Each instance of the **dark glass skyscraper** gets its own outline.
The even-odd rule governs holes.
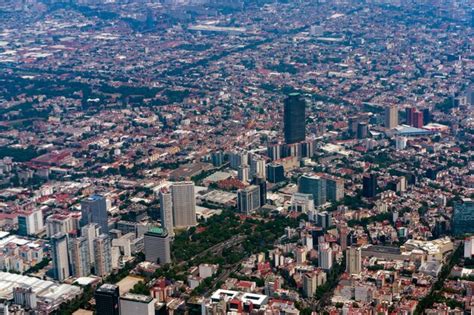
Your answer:
[[[290,144],[300,142],[305,140],[305,107],[306,103],[299,93],[291,93],[284,102],[284,131],[285,143]]]
[[[96,303],[96,311],[97,315],[120,315],[119,303],[119,299],[120,295],[118,286],[110,284],[104,284],[99,288],[97,289],[94,296]]]
[[[368,198],[372,198],[376,196],[377,190],[377,179],[376,175],[372,173],[373,174],[368,175],[364,175],[363,180],[363,196]]]

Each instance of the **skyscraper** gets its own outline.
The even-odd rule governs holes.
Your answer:
[[[62,233],[58,233],[51,237],[51,253],[53,264],[53,278],[59,281],[63,281],[70,276],[69,264],[68,251],[68,239],[66,234]]]
[[[97,315],[120,315],[120,308],[119,299],[120,295],[118,286],[111,284],[104,284],[96,290],[94,296],[96,303],[96,311]]]
[[[361,249],[359,248],[354,247],[350,246],[346,251],[346,272],[350,274],[359,274],[361,271]]]
[[[326,189],[326,180],[320,176],[312,175],[302,175],[298,180],[298,192],[302,193],[311,194],[313,195],[314,202],[315,206],[320,206],[327,202]]]
[[[267,166],[267,173],[268,181],[272,183],[276,183],[284,181],[285,179],[284,167],[280,164],[273,163],[268,165]]]
[[[150,262],[156,263],[163,264],[171,263],[171,259],[170,240],[167,231],[161,228],[154,227],[144,234],[145,259]]]
[[[238,190],[237,197],[238,195],[237,202],[239,212],[246,214],[250,214],[255,211],[261,207],[260,200],[260,187],[256,185],[251,185],[243,189]]]
[[[284,100],[284,131],[285,143],[290,144],[300,142],[305,140],[305,126],[306,122],[305,111],[306,103],[299,93],[292,93]]]
[[[94,248],[94,263],[95,275],[103,277],[108,275],[112,271],[111,242],[107,234],[102,234],[97,237],[93,240]]]
[[[392,105],[385,108],[385,125],[384,123],[385,128],[390,129],[397,127],[398,123],[398,109],[396,105]]]
[[[326,197],[328,201],[340,201],[343,197],[344,199],[344,179],[329,175],[324,175],[324,177],[326,181]]]
[[[454,207],[454,211],[452,219],[453,235],[461,235],[467,233],[474,233],[474,199],[468,198],[464,198],[459,202],[455,203]]]
[[[71,238],[69,243],[69,247],[71,264],[71,274],[75,277],[84,277],[89,275],[91,270],[90,260],[89,245],[86,237],[79,237],[77,238]]]
[[[431,121],[431,116],[430,109],[428,108],[424,108],[422,112],[423,114],[423,124],[426,125],[430,123]]]
[[[364,197],[371,198],[375,197],[377,192],[377,179],[376,175],[373,173],[369,175],[364,175],[363,180],[363,193],[362,193]]]
[[[330,243],[320,243],[318,249],[318,265],[324,270],[329,270],[332,268],[333,264],[333,253],[332,249],[329,244]]]
[[[81,223],[82,226],[86,225],[90,223],[98,223],[101,227],[101,232],[107,234],[108,232],[108,224],[107,203],[106,198],[100,195],[93,195],[81,201],[81,210],[82,214]]]
[[[417,128],[422,128],[423,126],[423,113],[418,111],[414,111],[412,115],[413,122],[413,126]]]
[[[259,186],[260,190],[259,192],[260,198],[260,206],[262,206],[266,204],[267,196],[267,184],[265,178],[257,176],[255,177],[254,177],[252,181],[252,185],[256,185]]]
[[[89,252],[89,261],[92,266],[94,263],[94,239],[100,235],[101,233],[101,227],[96,223],[91,223],[86,225],[81,228],[81,236],[85,237],[87,241]]]
[[[162,227],[167,230],[170,236],[174,236],[173,208],[172,195],[168,190],[162,190],[159,194],[160,202],[160,206],[161,214],[160,218]]]
[[[262,158],[253,156],[250,161],[250,168],[249,170],[250,176],[249,176],[252,180],[256,177],[260,177],[264,179],[266,178],[266,163],[264,159]]]
[[[243,165],[238,168],[238,173],[237,175],[238,179],[244,183],[248,183],[250,178],[250,169],[248,165]]]
[[[410,107],[409,107],[405,109],[406,123],[406,124],[411,126],[413,123],[413,116],[414,108]]]
[[[194,188],[194,183],[190,181],[183,182],[177,182],[172,184],[171,189],[172,194],[173,214],[173,222],[175,227],[188,227],[197,225],[196,218],[196,212],[195,210],[196,204]]]

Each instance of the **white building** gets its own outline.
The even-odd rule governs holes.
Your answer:
[[[155,315],[154,299],[150,296],[128,293],[127,293],[120,297],[120,315]]]

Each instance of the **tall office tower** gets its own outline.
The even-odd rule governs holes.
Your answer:
[[[224,153],[221,151],[216,151],[211,153],[211,161],[214,167],[219,167],[223,165],[224,163]]]
[[[426,125],[430,123],[431,121],[431,116],[430,109],[428,108],[424,108],[422,112],[423,114],[423,124]]]
[[[84,277],[90,275],[91,269],[90,259],[89,246],[87,238],[83,237],[79,237],[77,238],[71,238],[69,242],[70,257],[71,263],[71,272],[72,276],[77,277]]]
[[[468,198],[464,198],[459,202],[455,203],[454,207],[454,211],[452,219],[452,226],[454,235],[461,235],[467,233],[474,233],[474,199]]]
[[[167,230],[171,238],[172,237],[174,236],[173,208],[172,195],[168,190],[162,190],[159,194],[160,202],[160,206],[161,214],[160,212],[161,223],[162,227]]]
[[[256,185],[251,185],[243,189],[238,190],[237,197],[238,195],[237,202],[239,212],[246,214],[250,214],[257,210],[261,207],[260,200],[260,187]]]
[[[308,175],[302,175],[298,180],[298,192],[302,193],[311,194],[313,195],[314,202],[316,206],[320,206],[327,202],[326,189],[326,180],[320,176],[312,175],[314,176]]]
[[[171,263],[171,259],[170,240],[166,230],[156,227],[154,227],[144,234],[144,243],[145,259],[150,262],[157,263],[161,265]]]
[[[377,179],[376,175],[373,173],[369,175],[368,174],[364,175],[363,180],[363,190],[362,195],[367,198],[372,198],[376,196],[377,190]]]
[[[350,116],[348,120],[348,133],[352,136],[358,135],[357,134],[358,126],[362,121],[362,117],[358,116]]]
[[[272,183],[276,183],[281,182],[285,180],[285,176],[284,169],[283,165],[274,163],[270,163],[272,164],[267,165],[267,175],[268,181]]]
[[[128,314],[133,315],[155,315],[155,309],[154,300],[151,296],[138,294],[126,293],[120,297],[120,310],[121,314],[126,315]]]
[[[413,113],[415,109],[411,107],[409,107],[405,109],[406,123],[406,124],[411,126],[413,123]]]
[[[96,305],[96,311],[97,315],[120,315],[120,308],[119,299],[120,295],[118,286],[111,284],[104,284],[96,290],[94,294]]]
[[[413,126],[417,128],[422,128],[423,126],[423,113],[418,111],[414,111],[416,112],[413,112]]]
[[[265,179],[266,177],[266,163],[264,159],[262,158],[256,157],[252,157],[250,161],[250,178],[260,177]]]
[[[384,123],[385,128],[390,129],[392,129],[398,126],[398,108],[396,105],[392,105],[385,108],[385,125]]]
[[[68,253],[68,239],[66,234],[62,233],[55,234],[51,238],[51,253],[53,264],[53,278],[59,281],[63,281],[70,276],[69,264]]]
[[[343,197],[344,199],[344,179],[328,175],[324,176],[324,177],[326,181],[326,197],[328,201],[336,201],[334,202],[340,201]]]
[[[265,178],[257,176],[251,181],[252,185],[256,185],[259,186],[260,190],[259,195],[260,193],[260,206],[264,206],[266,204],[267,198],[267,184]]]
[[[195,189],[193,181],[186,181],[184,182],[179,182],[173,183],[171,187],[173,210],[173,220],[174,226],[179,228],[186,227],[194,226],[197,224],[196,219],[196,210]]]
[[[243,165],[238,168],[238,172],[237,176],[238,180],[239,180],[244,183],[248,183],[250,178],[250,171],[249,166],[245,165]]]
[[[368,137],[368,131],[369,133],[368,124],[365,122],[360,122],[357,126],[357,138],[360,139],[364,139]]]
[[[285,143],[290,144],[300,142],[305,140],[305,129],[306,121],[305,112],[306,102],[299,93],[292,93],[284,100],[284,131]]]
[[[39,209],[30,210],[18,212],[18,234],[26,236],[27,235],[36,235],[44,230],[44,224],[42,211]]]
[[[359,248],[354,247],[350,246],[346,251],[346,272],[350,274],[358,274],[361,272],[362,264],[361,253],[361,249]]]
[[[81,228],[81,236],[85,237],[87,241],[88,245],[89,253],[89,261],[92,266],[94,263],[94,239],[100,235],[101,233],[101,228],[99,224],[95,223],[91,223],[86,225]]]
[[[320,243],[318,247],[318,265],[324,270],[329,270],[332,268],[333,264],[333,253],[332,248],[331,248],[329,243]]]
[[[111,241],[107,234],[102,234],[97,237],[93,240],[94,246],[94,263],[95,275],[102,277],[107,276],[112,270],[112,257]]]
[[[101,232],[107,234],[108,232],[108,224],[107,203],[106,198],[100,195],[93,195],[81,201],[81,209],[82,215],[81,224],[82,226],[86,225],[90,223],[98,223],[101,227]]]
[[[311,212],[315,210],[313,196],[312,194],[296,193],[295,192],[292,196],[291,201],[291,210],[294,211],[305,213]]]

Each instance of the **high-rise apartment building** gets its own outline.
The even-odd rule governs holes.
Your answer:
[[[46,219],[46,226],[47,236],[50,237],[58,233],[65,233],[67,234],[74,230],[74,224],[73,220],[71,216],[66,214],[55,214],[48,216]]]
[[[329,270],[332,268],[333,264],[333,253],[332,248],[331,248],[329,243],[320,243],[318,249],[318,266],[320,267],[324,270]]]
[[[75,277],[84,277],[90,275],[91,269],[90,259],[89,246],[87,238],[83,237],[76,238],[71,238],[69,242],[70,261],[71,269],[71,275]]]
[[[93,265],[94,263],[94,239],[100,235],[101,233],[101,228],[99,224],[95,223],[91,223],[86,225],[81,228],[81,236],[85,237],[86,238],[89,250],[89,256],[90,264]]]
[[[173,211],[173,206],[172,195],[170,191],[166,190],[162,190],[159,194],[160,204],[160,214],[161,224],[163,228],[167,230],[171,238],[174,236],[174,232]]]
[[[176,182],[171,185],[172,198],[173,210],[173,222],[175,227],[188,227],[197,225],[196,218],[196,204],[194,187],[194,183],[190,181],[186,181],[184,182]]]
[[[162,265],[166,264],[171,263],[171,259],[170,240],[169,236],[166,230],[156,227],[154,227],[144,234],[145,259],[150,262],[157,263]]]
[[[256,177],[260,177],[264,179],[266,178],[266,163],[264,159],[262,158],[253,156],[250,161],[250,168],[249,170],[250,174],[249,174],[251,179],[255,178]]]
[[[102,234],[97,237],[93,240],[94,250],[94,267],[95,275],[102,277],[107,276],[112,270],[112,256],[111,241],[107,234]]]
[[[255,211],[261,207],[260,200],[260,187],[256,185],[251,185],[243,189],[238,190],[237,197],[238,195],[237,201],[238,209],[240,213],[246,214],[250,214]]]
[[[55,234],[51,238],[51,253],[53,264],[53,278],[59,281],[63,281],[69,277],[70,275],[68,249],[68,238],[66,234],[62,233]]]
[[[108,232],[108,223],[107,202],[106,198],[100,195],[93,195],[81,201],[81,210],[82,214],[81,223],[82,226],[86,225],[90,223],[98,223],[101,227],[101,232],[107,234]]]
[[[118,286],[111,284],[104,284],[96,290],[94,296],[96,303],[96,311],[97,315],[120,315],[120,304],[119,299],[120,295]]]
[[[358,274],[361,272],[362,264],[361,253],[361,249],[356,247],[355,247],[350,246],[346,251],[346,272],[350,274]]]
[[[327,274],[323,271],[319,269],[314,271],[306,273],[303,276],[303,295],[308,298],[313,297],[316,292],[317,288],[322,285],[327,281]]]
[[[392,105],[385,108],[385,122],[384,124],[385,128],[389,129],[393,129],[398,126],[398,108],[396,105]]]
[[[314,203],[316,206],[320,206],[327,202],[326,189],[326,181],[323,177],[314,175],[302,175],[298,180],[298,193],[312,194],[313,196]]]
[[[300,142],[305,140],[305,131],[306,119],[305,112],[306,102],[299,93],[292,93],[284,100],[284,131],[285,143],[290,144]]]

